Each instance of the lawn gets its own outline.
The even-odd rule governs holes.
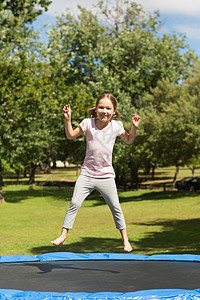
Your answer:
[[[59,235],[66,209],[69,203],[74,188],[51,188],[39,186],[35,186],[33,190],[29,190],[27,185],[9,185],[4,186],[3,190],[6,203],[0,205],[0,255],[23,255],[21,254],[34,255],[57,251],[63,251],[80,253],[95,252],[103,252],[118,253],[123,252],[120,234],[116,229],[110,211],[104,201],[98,193],[94,193],[87,198],[83,204],[79,212],[73,228],[69,233],[66,245],[55,247],[50,244],[50,240],[54,239]],[[199,236],[200,224],[200,192],[180,192],[172,190],[165,191],[159,190],[139,190],[135,191],[119,192],[120,200],[126,221],[129,238],[134,249],[133,253],[138,254],[155,254],[166,253],[171,254],[178,253],[182,253],[200,254],[200,240]]]

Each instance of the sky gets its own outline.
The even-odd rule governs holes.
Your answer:
[[[143,6],[146,11],[153,12],[158,10],[160,14],[160,19],[162,22],[162,26],[160,30],[161,34],[165,32],[172,34],[177,33],[175,34],[181,33],[186,35],[186,43],[188,43],[191,49],[200,57],[200,0],[135,0],[135,2]],[[66,12],[67,7],[72,14],[76,14],[77,10],[77,5],[80,5],[89,9],[94,9],[94,5],[97,4],[98,0],[53,0],[49,7],[48,12],[42,14],[34,23],[34,29],[42,32],[41,35],[42,40],[47,41],[46,38],[45,32],[40,30],[45,23],[51,25],[56,23],[56,17],[61,15]],[[110,3],[114,0],[106,0],[104,2]]]

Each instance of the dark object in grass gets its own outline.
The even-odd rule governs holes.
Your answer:
[[[188,178],[184,178],[181,180],[176,182],[175,187],[176,189],[181,190],[186,190],[195,191],[200,190],[200,177],[190,177]]]

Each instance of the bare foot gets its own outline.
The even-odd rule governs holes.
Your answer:
[[[133,250],[129,242],[127,234],[126,227],[125,229],[121,229],[120,231],[122,238],[124,247],[124,251],[127,252],[131,252]]]
[[[51,241],[51,244],[56,246],[61,245],[63,245],[65,242],[66,237],[69,230],[69,229],[63,227],[62,230],[61,234],[58,238],[53,241]]]
[[[125,243],[124,241],[124,251],[127,252],[131,252],[133,250],[129,242],[130,241],[126,241]]]
[[[61,234],[61,236],[56,239],[57,240],[51,241],[51,244],[56,246],[61,245],[63,245],[65,241],[65,239]]]

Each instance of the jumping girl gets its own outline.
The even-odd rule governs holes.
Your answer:
[[[54,245],[63,245],[65,241],[68,232],[72,227],[79,209],[87,196],[94,190],[98,190],[106,201],[112,213],[116,227],[120,231],[123,241],[124,251],[131,252],[132,248],[129,242],[126,229],[126,225],[123,213],[120,205],[115,182],[115,174],[112,165],[112,152],[116,137],[119,136],[126,144],[132,144],[135,139],[140,120],[139,116],[135,114],[132,115],[132,126],[129,133],[125,132],[122,122],[118,121],[119,117],[119,113],[117,110],[117,102],[114,96],[110,94],[103,94],[97,99],[95,108],[89,109],[88,111],[92,118],[85,118],[76,129],[73,129],[71,123],[71,113],[70,104],[66,105],[63,109],[65,120],[65,131],[68,139],[73,139],[85,133],[87,146],[85,159],[81,168],[81,172],[75,186],[73,196],[65,215],[61,234],[58,238],[50,242]]]

